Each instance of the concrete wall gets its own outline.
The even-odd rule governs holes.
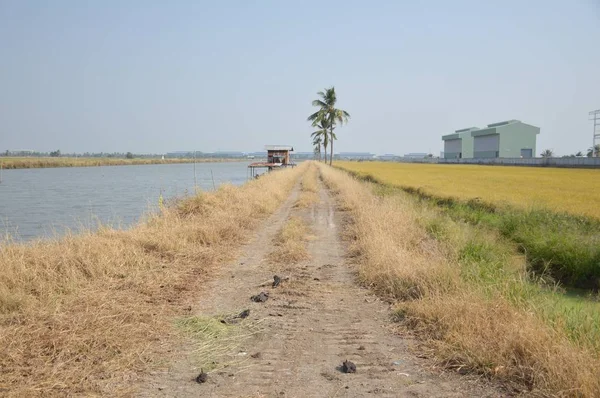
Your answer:
[[[586,168],[596,168],[600,169],[600,158],[594,158],[583,157],[579,158],[533,158],[529,159],[513,158],[498,158],[476,159],[447,159],[437,158],[415,159],[403,159],[399,162],[418,163],[457,164],[464,164],[508,166],[521,166],[544,167]]]

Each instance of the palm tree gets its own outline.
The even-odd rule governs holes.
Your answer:
[[[546,158],[550,158],[554,155],[552,150],[548,149],[545,149],[541,154],[542,157]]]
[[[588,148],[587,157],[599,157],[600,155],[600,144],[596,144],[592,149],[592,147]]]
[[[326,119],[329,131],[330,148],[330,165],[332,164],[333,154],[333,141],[337,139],[333,131],[338,123],[341,125],[348,122],[350,114],[344,110],[335,108],[337,99],[334,87],[325,89],[325,92],[318,92],[319,99],[313,101],[312,105],[320,108],[319,110],[308,117],[308,121],[312,122],[314,127],[318,127],[317,124],[321,122],[321,126],[323,126],[322,122]]]
[[[318,120],[313,123],[313,127],[320,129],[311,134],[311,137],[313,137],[313,145],[318,136],[324,148],[324,158],[325,164],[327,161],[327,148],[329,144],[329,127],[328,120],[321,115]]]
[[[319,161],[321,161],[321,152],[322,138],[319,134],[318,136],[313,136],[313,141],[315,158]]]
[[[583,153],[580,151],[579,151],[574,155],[577,157],[583,157]]]

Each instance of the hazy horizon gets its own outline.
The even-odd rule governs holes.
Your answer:
[[[251,4],[242,1],[165,3],[144,1],[83,3],[75,1],[38,2],[0,0],[0,150],[35,150],[39,151],[164,153],[184,150],[215,151],[259,151],[267,144],[290,144],[299,152],[312,152],[309,135],[313,130],[306,120],[317,92],[333,85],[338,93],[338,106],[352,114],[349,124],[338,128],[334,152],[371,152],[375,154],[421,152],[439,154],[443,147],[440,136],[468,127],[515,119],[540,127],[536,153],[552,148],[558,156],[584,151],[592,145],[592,125],[587,112],[600,108],[600,55],[596,42],[600,35],[600,0],[518,2],[514,0],[490,3],[474,1],[380,2],[367,6],[357,1],[309,2],[295,3],[268,1]]]

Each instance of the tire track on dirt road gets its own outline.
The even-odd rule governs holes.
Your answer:
[[[426,369],[424,361],[414,357],[410,349],[412,342],[394,333],[389,306],[356,284],[355,272],[345,257],[345,248],[340,236],[343,214],[336,209],[334,199],[319,181],[319,202],[307,209],[292,207],[298,195],[297,187],[280,210],[268,220],[264,228],[252,242],[246,246],[244,255],[230,267],[224,268],[221,275],[207,286],[207,292],[201,304],[200,315],[210,316],[250,309],[250,317],[239,325],[259,324],[261,331],[251,334],[219,359],[220,368],[209,373],[209,381],[199,385],[192,380],[200,372],[191,359],[180,361],[147,385],[142,396],[185,397],[189,396],[232,397],[362,397],[372,395],[386,397],[499,397],[501,393],[477,380],[443,372],[435,373]],[[295,265],[287,264],[270,265],[267,260],[275,236],[290,216],[300,216],[312,231],[308,246],[310,258]],[[281,276],[290,278],[276,288],[263,286],[273,277],[274,270]],[[358,370],[353,374],[342,373],[338,367],[347,359],[355,363]],[[249,296],[268,290],[270,297],[265,303],[250,303]]]

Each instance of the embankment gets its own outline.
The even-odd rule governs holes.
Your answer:
[[[201,158],[195,160],[191,158],[178,159],[140,158],[129,159],[121,158],[110,158],[56,157],[1,157],[0,163],[3,169],[43,168],[72,167],[120,166],[125,165],[175,164],[184,163],[194,163],[243,161],[243,159],[215,159]]]
[[[516,244],[518,248],[527,258],[528,269],[539,277],[545,278],[568,287],[598,291],[600,287],[600,219],[593,217],[553,211],[542,207],[534,207],[524,208],[505,203],[487,202],[478,198],[469,200],[435,194],[422,189],[390,182],[390,178],[382,179],[376,171],[368,173],[346,170],[361,180],[377,183],[381,193],[392,193],[396,190],[401,190],[420,200],[438,207],[455,220],[483,226],[499,233]],[[485,196],[485,189],[481,186],[481,197]]]
[[[517,392],[540,396],[600,397],[600,316],[596,303],[572,305],[561,293],[548,288],[542,281],[531,279],[523,257],[516,252],[514,244],[497,232],[453,219],[438,208],[401,191],[386,189],[380,185],[361,181],[342,171],[320,166],[325,183],[336,193],[340,209],[348,211],[349,221],[346,231],[353,257],[358,264],[360,281],[396,303],[398,319],[421,338],[428,353],[446,367],[465,373],[477,373],[502,381]]]
[[[239,187],[224,185],[214,192],[200,194],[174,203],[146,221],[126,232],[103,227],[97,232],[65,237],[56,241],[41,241],[30,244],[0,244],[0,359],[0,395],[16,396],[69,395],[127,395],[133,380],[150,367],[160,365],[157,361],[168,340],[176,338],[172,323],[174,318],[189,314],[189,305],[202,289],[203,282],[214,269],[235,256],[237,249],[262,220],[276,210],[289,193],[306,167],[302,165],[292,170],[275,172]]]

